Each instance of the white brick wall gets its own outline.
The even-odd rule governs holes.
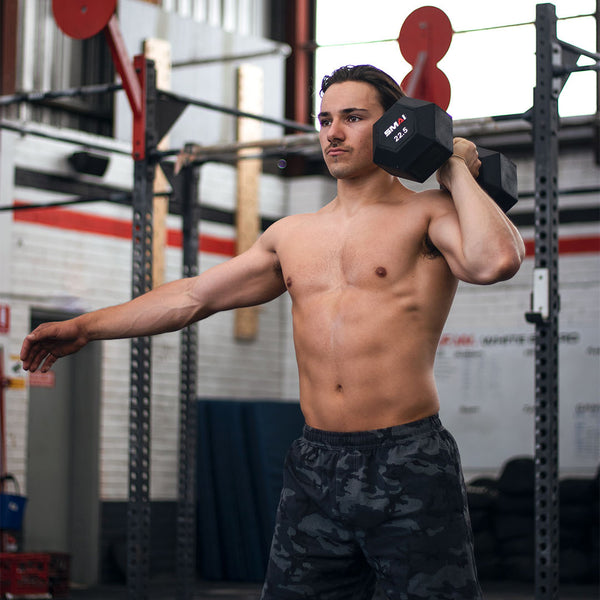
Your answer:
[[[86,311],[127,300],[130,296],[131,249],[129,240],[13,221],[0,214],[0,230],[10,265],[0,288],[0,301],[11,304],[12,327],[9,335],[0,337],[10,367],[28,330],[31,307]],[[199,397],[298,400],[298,382],[291,328],[291,305],[286,295],[260,308],[259,337],[252,343],[236,342],[233,336],[233,313],[218,314],[199,324]],[[127,493],[129,374],[129,341],[103,341],[101,432],[101,494],[104,499],[124,499]],[[178,420],[179,334],[158,335],[153,341],[152,452],[151,494],[156,499],[173,499],[176,493]],[[466,329],[511,331],[534,330],[523,319],[529,307],[533,261],[530,257],[512,280],[489,287],[460,285],[446,329],[453,332]],[[560,258],[561,328],[569,329],[586,327],[597,331],[600,320],[600,255],[596,253],[567,255]],[[57,173],[69,173],[64,156],[72,151],[72,145],[24,137],[7,140],[2,132],[1,147],[15,146],[10,158],[2,154],[2,205],[15,199],[40,202],[64,196],[6,184],[5,176],[17,165]],[[272,218],[287,214],[317,210],[335,196],[335,184],[330,178],[310,177],[287,180],[265,175],[261,181],[260,214]],[[7,393],[8,447],[9,470],[26,483],[27,413],[28,391],[8,389]],[[235,201],[235,170],[226,165],[206,164],[200,171],[200,195],[202,203],[231,212]],[[588,153],[571,150],[561,158],[560,188],[599,185],[599,170]],[[68,210],[126,220],[131,216],[129,208],[107,204],[79,206]],[[115,157],[104,180],[126,187],[132,180],[128,157]],[[166,251],[167,281],[181,277],[181,251],[173,247]],[[232,226],[202,221],[201,233],[232,240],[235,234]],[[596,223],[561,226],[561,236],[598,235],[600,226]],[[560,206],[598,206],[597,194],[564,196]],[[532,161],[522,161],[519,165],[521,191],[533,190]],[[201,252],[200,271],[226,260],[223,256]],[[513,211],[532,210],[533,200],[524,199]],[[466,468],[478,467],[474,456],[462,456]],[[169,227],[179,229],[181,219],[169,216]],[[523,230],[524,237],[532,240],[533,230]],[[456,400],[444,398],[450,404]]]
[[[10,280],[3,290],[12,308],[11,338],[0,342],[7,347],[7,356],[17,354],[23,338],[28,332],[31,307],[86,311],[125,301],[131,296],[131,245],[129,240],[4,219],[14,259],[11,263]],[[282,322],[286,320],[284,302],[277,300],[261,308],[259,332],[256,342],[244,343],[235,341],[233,335],[233,314],[219,314],[199,325],[199,395],[212,397],[281,398]],[[172,499],[176,496],[180,354],[178,333],[157,336],[153,341],[152,444],[151,495],[157,499]],[[129,340],[103,341],[102,363],[101,454],[101,494],[104,499],[125,498],[127,494],[129,379]],[[21,481],[26,482],[27,391],[10,391],[7,398],[9,468]],[[18,141],[13,167],[32,164],[32,156],[40,149],[35,166],[50,173],[69,173],[65,156],[73,150],[69,144],[54,143],[31,138]],[[201,197],[206,204],[231,211],[235,202],[235,168],[210,163],[201,169]],[[260,213],[273,219],[281,216],[285,202],[286,184],[278,178],[265,176],[261,186]],[[64,195],[18,187],[10,190],[11,198],[2,197],[2,205],[15,200],[41,202],[64,198]],[[88,215],[108,216],[125,220],[130,219],[130,208],[102,204],[68,208]],[[181,277],[181,251],[168,247],[166,254],[166,281]],[[112,174],[108,172],[104,180],[126,186],[131,172],[119,165],[129,159],[115,158]],[[232,240],[235,234],[231,226],[201,222],[201,232]],[[222,256],[201,253],[200,271],[226,260]],[[180,228],[180,218],[169,216],[169,227]]]

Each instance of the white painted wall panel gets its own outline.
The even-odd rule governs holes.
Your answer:
[[[130,57],[141,53],[142,40],[149,38],[160,38],[171,42],[173,63],[205,58],[211,58],[274,49],[276,43],[260,37],[232,33],[210,24],[186,18],[144,2],[130,0],[119,3],[118,14],[125,43]],[[177,68],[172,71],[172,90],[178,94],[220,105],[236,108],[236,69],[241,61],[227,61],[201,65]],[[236,118],[212,110],[188,106],[169,133],[171,147],[181,147],[187,142],[210,144],[235,140]],[[269,87],[265,97],[264,114],[274,117],[283,117],[284,111],[285,58],[279,55],[256,58],[250,61],[264,70],[264,78]],[[121,140],[131,140],[131,111],[126,98],[122,93],[116,96],[116,117],[115,136]],[[280,126],[263,124],[263,137],[279,137],[283,132]]]

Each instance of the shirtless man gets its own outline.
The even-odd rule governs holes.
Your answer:
[[[433,375],[435,351],[459,281],[485,285],[513,277],[522,262],[525,247],[516,228],[474,180],[480,165],[473,143],[456,138],[453,155],[436,174],[442,189],[413,192],[372,162],[372,125],[402,93],[396,82],[373,66],[341,67],[323,81],[321,110],[319,114],[321,147],[328,168],[337,181],[337,196],[317,213],[288,216],[273,224],[248,251],[195,277],[172,282],[119,306],[101,309],[64,322],[43,324],[25,338],[21,354],[24,369],[47,371],[58,358],[76,351],[92,340],[143,336],[176,330],[220,311],[267,302],[287,291],[292,299],[294,340],[299,372],[301,407],[306,421],[303,436],[293,444],[286,460],[284,483],[262,599],[368,599],[372,595],[376,580],[389,599],[478,599],[482,596],[476,576],[464,486],[456,443],[438,420],[439,401]]]

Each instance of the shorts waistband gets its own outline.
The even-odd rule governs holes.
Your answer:
[[[303,427],[303,439],[309,442],[334,447],[354,447],[380,445],[386,441],[397,441],[439,431],[444,429],[438,414],[415,421],[382,429],[351,432],[338,432],[316,429],[307,425]]]

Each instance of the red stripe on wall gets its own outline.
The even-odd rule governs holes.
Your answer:
[[[57,207],[52,208],[21,210],[13,211],[13,217],[14,221],[33,223],[58,228],[81,232],[85,232],[121,238],[131,238],[132,232],[132,226],[131,221],[79,212]],[[28,203],[16,201],[15,206],[25,205]]]
[[[69,230],[110,236],[125,239],[131,239],[132,221],[74,211],[60,207],[24,210],[15,211],[12,216],[15,221],[32,223]],[[560,237],[559,242],[559,254],[600,253],[600,235],[586,236]],[[199,243],[202,252],[231,256],[235,255],[235,240],[203,234],[200,234]],[[180,230],[169,229],[167,233],[167,244],[172,247],[182,247],[182,234]],[[529,258],[534,256],[535,240],[525,240],[526,254]],[[16,206],[28,204],[20,201],[15,201]]]
[[[562,254],[591,253],[596,253],[600,252],[600,236],[591,236],[587,237],[559,238],[559,253]]]
[[[14,211],[13,216],[14,221],[31,223],[73,231],[103,235],[124,239],[131,239],[132,233],[132,220],[127,220],[79,212],[58,207],[53,208],[35,209]],[[231,256],[235,255],[235,240],[223,238],[210,235],[200,234],[199,243],[202,252]],[[167,232],[167,244],[171,247],[182,247],[182,231],[170,229]],[[25,205],[25,202],[15,201],[15,206]]]
[[[600,252],[600,236],[578,236],[576,237],[561,237],[559,240],[559,255],[589,253],[596,253]],[[526,256],[529,257],[533,257],[535,253],[535,240],[525,240]]]
[[[204,234],[200,234],[199,239],[200,248],[202,252],[225,255],[226,256],[234,256],[235,252],[235,240],[208,235]],[[171,247],[176,247],[181,248],[183,244],[183,233],[179,230],[169,229],[167,233],[167,245]]]

